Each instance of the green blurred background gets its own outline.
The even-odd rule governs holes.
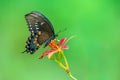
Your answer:
[[[23,54],[20,52],[24,51],[25,41],[26,43],[27,38],[30,34],[29,30],[28,32],[27,24],[24,18],[24,15],[32,11],[38,11],[42,13],[47,16],[54,26],[54,28],[56,33],[60,30],[64,30],[66,27],[67,29],[68,30],[60,33],[58,38],[60,39],[63,37],[69,37],[73,35],[77,36],[69,42],[70,49],[65,51],[66,56],[70,65],[70,68],[73,75],[80,80],[120,80],[120,0],[1,0],[0,3],[0,80],[71,80],[68,76],[56,63],[51,60],[48,60],[47,57],[46,57],[41,60],[37,59],[37,58],[42,52],[46,50],[47,49],[40,48],[36,53],[32,55],[27,54]]]

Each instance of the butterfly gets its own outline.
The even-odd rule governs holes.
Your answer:
[[[28,38],[28,40],[26,42],[26,50],[22,53],[26,52],[32,54],[37,50],[39,49],[42,44],[44,44],[44,49],[51,41],[52,40],[53,40],[59,35],[55,34],[54,29],[51,23],[44,15],[39,12],[35,11],[32,11],[32,12],[25,15],[25,18],[27,22],[29,30],[31,34]]]

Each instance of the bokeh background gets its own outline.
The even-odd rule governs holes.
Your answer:
[[[42,13],[47,16],[47,17],[52,23],[54,27],[56,33],[60,31],[58,30],[63,30],[67,27],[67,30],[60,33],[58,37],[59,40],[63,37],[69,37],[75,35],[77,36],[69,42],[70,49],[65,51],[65,54],[68,60],[72,74],[79,80],[120,80],[120,1],[118,0],[1,0],[0,3],[0,80],[71,80],[65,72],[54,62],[46,57],[41,60],[37,58],[41,53],[47,49],[41,48],[34,54],[33,55],[27,54],[22,54],[21,52],[25,49],[24,47],[26,43],[27,38],[30,34],[29,30],[28,32],[27,24],[24,18],[24,15],[32,11],[38,11]]]

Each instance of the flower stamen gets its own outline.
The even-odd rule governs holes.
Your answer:
[[[55,50],[59,48],[55,41],[56,40],[50,40],[52,41],[48,44],[52,49],[56,49]]]

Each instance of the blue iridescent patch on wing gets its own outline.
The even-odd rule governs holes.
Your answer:
[[[32,55],[40,46],[37,40],[36,41],[37,37],[38,34],[34,34],[32,35],[28,38],[28,39],[26,43],[27,43],[26,48],[26,52],[29,53],[29,51]]]

